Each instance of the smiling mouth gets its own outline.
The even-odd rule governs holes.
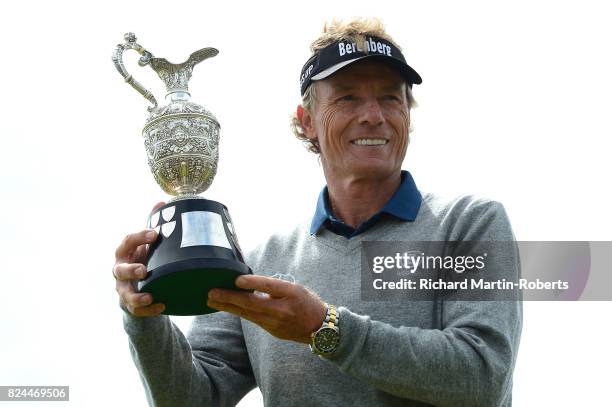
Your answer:
[[[367,138],[363,138],[365,139],[358,139],[351,141],[352,144],[359,145],[384,145],[388,143],[388,140],[384,139],[380,139],[372,138],[374,139]]]

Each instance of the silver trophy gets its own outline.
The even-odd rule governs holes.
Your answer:
[[[138,283],[139,292],[151,292],[155,302],[163,302],[166,306],[164,313],[171,315],[196,315],[215,312],[206,305],[208,290],[214,287],[235,288],[234,281],[239,275],[252,273],[244,261],[226,205],[197,196],[209,188],[217,172],[219,133],[220,125],[212,113],[203,107],[190,101],[189,82],[195,65],[218,54],[218,50],[214,48],[204,48],[195,52],[183,63],[173,64],[162,58],[158,58],[137,43],[133,32],[124,35],[125,42],[116,46],[112,57],[113,63],[126,82],[153,104],[148,109],[149,115],[142,132],[150,168],[156,181],[165,192],[173,196],[169,203],[154,211],[149,215],[148,226],[159,232],[157,241],[150,246],[147,261],[148,276]],[[164,82],[167,90],[165,106],[158,106],[156,97],[128,73],[123,63],[123,52],[129,49],[137,51],[141,56],[138,62],[140,66],[150,66]]]

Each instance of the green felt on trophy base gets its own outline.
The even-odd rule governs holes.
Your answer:
[[[243,273],[231,270],[218,268],[197,268],[167,274],[158,277],[143,286],[140,292],[147,292],[152,294],[154,303],[162,303],[166,306],[163,314],[180,316],[199,315],[213,313],[218,311],[207,306],[208,291],[212,288],[223,288],[247,291],[236,287],[234,283],[235,279]]]

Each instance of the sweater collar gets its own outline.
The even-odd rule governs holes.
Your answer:
[[[363,229],[364,225],[373,223],[372,221],[379,218],[381,213],[386,213],[404,221],[414,221],[420,208],[422,197],[418,190],[411,174],[406,170],[402,170],[401,175],[401,182],[399,187],[382,209],[376,214],[359,226],[356,230]],[[328,219],[334,222],[340,222],[334,217],[330,206],[327,186],[325,186],[320,193],[318,199],[314,216],[311,223],[310,232],[311,235],[316,234]]]

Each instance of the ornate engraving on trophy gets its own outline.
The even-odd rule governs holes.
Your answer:
[[[220,126],[214,115],[203,107],[191,101],[188,83],[195,65],[219,53],[215,48],[204,48],[192,53],[184,63],[172,64],[164,58],[156,58],[136,42],[136,36],[131,32],[124,36],[126,42],[118,45],[113,55],[113,61],[117,69],[126,81],[153,104],[149,109],[149,116],[142,132],[149,166],[156,181],[165,192],[175,197],[171,200],[194,198],[209,188],[217,172],[219,133]],[[142,55],[139,61],[140,66],[149,65],[165,83],[167,92],[166,99],[169,103],[159,107],[154,96],[128,73],[123,64],[122,54],[126,49],[134,49]]]

